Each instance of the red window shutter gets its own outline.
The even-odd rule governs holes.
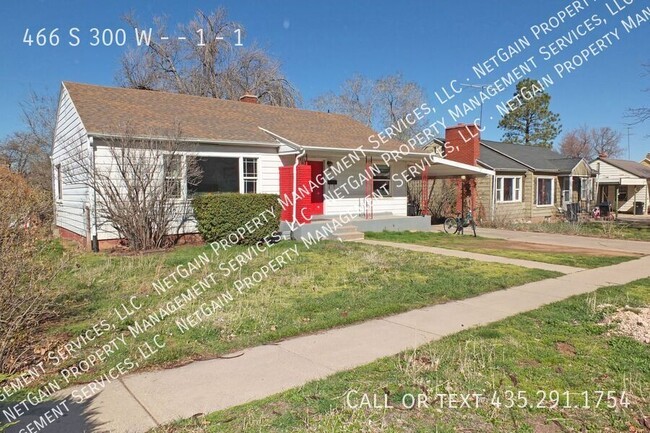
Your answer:
[[[311,166],[307,165],[297,165],[297,192],[299,196],[296,205],[296,220],[300,223],[306,223],[310,221],[312,216],[311,207],[311,195],[309,183],[311,179]]]
[[[284,203],[288,204],[281,209],[281,220],[291,222],[293,213],[292,199],[293,181],[293,166],[283,166],[279,168],[279,174],[280,186],[279,190],[280,196],[280,200]]]

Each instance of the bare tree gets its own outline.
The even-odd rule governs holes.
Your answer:
[[[243,34],[244,30],[240,24],[229,20],[225,9],[221,7],[209,14],[198,9],[195,18],[188,23],[179,25],[177,31],[186,39],[170,38],[161,41],[161,36],[169,36],[169,31],[165,19],[161,17],[154,18],[154,25],[157,30],[157,37],[152,37],[149,43],[126,52],[121,59],[121,66],[116,78],[121,86],[153,90],[163,90],[192,95],[236,100],[244,94],[255,94],[263,104],[295,107],[300,104],[300,95],[283,74],[279,62],[258,47],[252,46],[234,46],[233,39],[236,30]],[[132,13],[123,18],[132,28],[142,30]]]
[[[54,96],[46,94],[38,94],[32,90],[25,101],[21,103],[22,117],[24,129],[13,133],[3,139],[0,143],[0,156],[12,170],[22,175],[33,185],[43,189],[51,189],[51,173],[49,157],[56,119],[56,110],[57,102]]]
[[[591,137],[593,149],[595,156],[603,154],[609,157],[616,157],[622,155],[624,150],[620,145],[621,137],[621,133],[612,129],[609,127],[601,127],[591,129]]]
[[[621,133],[609,127],[590,128],[584,125],[576,129],[567,132],[562,139],[560,146],[560,153],[569,157],[581,157],[590,160],[596,158],[599,154],[604,154],[610,157],[615,157],[619,156],[624,152],[620,145]]]
[[[200,181],[202,173],[195,156],[183,141],[181,133],[178,128],[163,136],[156,138],[136,136],[127,126],[122,134],[97,144],[98,149],[94,163],[85,152],[74,152],[72,157],[62,169],[66,180],[72,183],[80,183],[89,187],[96,197],[96,211],[101,225],[111,226],[126,243],[130,249],[137,250],[155,249],[171,245],[182,227],[192,214],[191,204],[186,195],[187,185],[195,185]]]
[[[404,120],[408,114],[421,105],[425,100],[423,89],[417,84],[413,82],[405,82],[401,74],[396,74],[381,78],[376,82],[375,89],[378,113],[381,124],[385,126],[396,125],[400,120]],[[410,133],[406,130],[398,135],[403,139],[409,137]],[[413,130],[417,133],[421,129],[414,125],[410,125],[409,129]]]
[[[417,83],[405,81],[401,74],[394,74],[374,81],[360,75],[356,75],[344,82],[339,93],[328,93],[316,98],[313,102],[314,107],[320,111],[332,111],[349,116],[367,125],[380,129],[395,126],[399,129],[398,138],[407,139],[412,131],[419,131],[419,122],[412,124],[404,122],[407,115],[422,104],[425,100],[424,91]],[[409,119],[413,121],[415,119],[412,115]]]
[[[591,136],[589,128],[585,125],[573,130],[567,132],[563,137],[561,141],[559,150],[562,155],[575,158],[580,157],[580,158],[591,159],[593,155],[593,147],[591,141]]]
[[[226,99],[236,100],[244,94],[253,94],[259,98],[260,102],[270,105],[293,107],[300,105],[300,97],[297,91],[285,77],[282,73],[280,63],[258,47],[249,48],[235,51],[233,59],[225,68],[220,85],[222,92]]]
[[[374,119],[377,102],[375,90],[375,83],[371,80],[361,75],[355,75],[343,83],[339,94],[335,94],[331,92],[327,93],[316,98],[313,103],[314,107],[320,111],[332,111],[346,115],[368,126],[372,126]]]

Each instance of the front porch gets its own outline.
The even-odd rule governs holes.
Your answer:
[[[423,215],[421,216],[404,216],[388,214],[376,214],[371,218],[366,218],[365,214],[352,215],[348,223],[346,218],[345,224],[328,237],[343,240],[352,240],[363,239],[363,233],[368,232],[397,231],[429,231],[431,228],[431,217]],[[309,223],[300,225],[293,226],[286,221],[282,221],[280,227],[283,236],[287,237],[291,236],[296,240],[310,239],[309,237],[317,238],[318,232],[322,234],[327,232],[336,220],[341,221],[342,216],[333,216],[319,215],[313,217]]]
[[[648,213],[648,203],[649,201],[647,183],[646,179],[635,179],[624,178],[613,180],[607,180],[599,182],[597,196],[600,203],[609,203],[616,214],[623,213],[634,215],[643,215]]]

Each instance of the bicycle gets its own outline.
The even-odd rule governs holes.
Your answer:
[[[450,234],[453,228],[453,234],[464,234],[464,228],[471,227],[473,232],[474,237],[476,237],[476,224],[473,218],[472,212],[470,209],[467,213],[464,219],[459,212],[455,218],[450,217],[445,220],[444,225],[444,231]]]

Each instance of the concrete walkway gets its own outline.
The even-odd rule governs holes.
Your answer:
[[[615,251],[620,251],[630,253],[636,253],[650,255],[650,242],[627,240],[611,239],[592,237],[557,234],[495,229],[479,227],[476,232],[478,236],[490,238],[497,238],[520,242],[533,243],[581,248]],[[437,231],[444,231],[441,225],[432,226],[432,230]]]
[[[410,244],[406,243],[370,240],[356,241],[372,245],[378,245],[420,252],[432,253],[440,255],[464,258],[482,261],[515,265],[528,268],[548,270],[568,274],[582,271],[585,269],[574,267],[554,264],[544,263],[536,261],[524,260],[471,252]]]
[[[72,411],[42,432],[144,432],[158,425],[199,414],[205,414],[259,399],[326,377],[336,372],[351,369],[472,327],[489,323],[576,295],[593,291],[602,286],[621,284],[650,276],[650,255],[639,259],[607,267],[574,272],[556,278],[527,284],[463,300],[432,306],[358,324],[244,350],[232,358],[195,362],[179,368],[133,374],[112,382],[84,407],[69,402]],[[29,423],[57,402],[42,405],[22,420]],[[61,393],[58,397],[65,398],[74,388]],[[21,426],[15,426],[9,432],[18,432]]]

